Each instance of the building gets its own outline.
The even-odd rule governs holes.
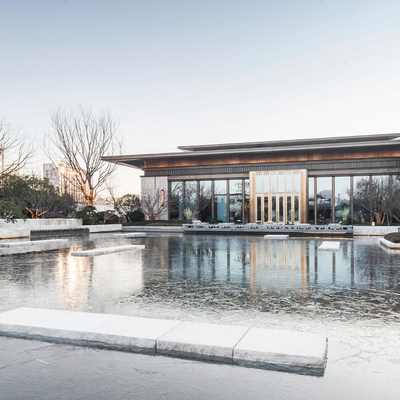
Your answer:
[[[142,179],[142,192],[149,189],[163,192],[168,200],[168,211],[162,217],[172,219],[184,219],[183,211],[189,207],[201,221],[244,222],[322,223],[339,222],[348,212],[350,219],[356,223],[366,223],[372,220],[372,212],[355,201],[355,193],[367,189],[366,197],[372,199],[372,190],[378,183],[390,186],[399,182],[400,170],[400,134],[381,134],[375,135],[261,142],[253,142],[187,146],[178,147],[179,152],[154,154],[114,156],[104,157],[104,160],[139,169],[145,173]]]
[[[44,163],[43,166],[43,177],[48,179],[51,184],[58,190],[61,195],[66,193],[72,196],[76,202],[84,203],[84,201],[82,193],[79,189],[77,184],[73,183],[76,181],[76,171],[69,167],[62,164],[56,165],[52,163]]]

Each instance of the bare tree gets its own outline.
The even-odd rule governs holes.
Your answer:
[[[28,143],[19,135],[19,130],[13,127],[2,118],[0,121],[0,178],[2,179],[15,173],[25,166],[27,162],[32,156],[34,152],[32,143]]]
[[[141,209],[147,219],[152,221],[157,220],[168,210],[168,200],[164,190],[161,190],[157,188],[150,188],[145,185],[142,187],[141,204]]]
[[[377,224],[383,224],[386,218],[391,214],[392,202],[392,197],[390,193],[389,180],[377,177],[372,177],[371,183],[369,178],[359,180],[356,184],[354,190],[354,204],[360,208],[372,213]],[[388,224],[389,220],[387,220]]]
[[[62,164],[73,170],[74,174],[67,178],[72,186],[77,187],[82,193],[89,206],[93,206],[99,192],[116,169],[118,165],[102,161],[102,157],[110,155],[118,155],[122,153],[122,140],[117,135],[117,129],[118,125],[109,111],[102,111],[96,116],[90,108],[79,105],[70,109],[60,108],[50,113],[52,129],[49,133],[50,146],[45,146],[47,155],[55,165]]]

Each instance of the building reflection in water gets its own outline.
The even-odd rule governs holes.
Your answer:
[[[167,274],[160,273],[159,278],[174,281],[195,281],[201,283],[229,284],[234,285],[248,285],[250,291],[265,290],[279,292],[295,292],[306,297],[309,291],[334,287],[349,288],[396,288],[399,273],[395,268],[397,258],[381,249],[377,243],[355,245],[352,240],[341,240],[340,251],[318,251],[323,239],[298,239],[275,241],[270,241],[259,238],[194,237],[151,239],[146,242],[147,253],[144,262],[144,282],[150,285],[155,275],[146,266],[155,264],[157,258],[159,269],[168,270]]]

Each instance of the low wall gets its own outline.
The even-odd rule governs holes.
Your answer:
[[[354,226],[353,229],[353,234],[356,236],[384,236],[389,233],[398,232],[400,228],[400,227],[396,226]]]
[[[122,229],[122,224],[106,224],[102,225],[85,225],[85,228],[89,228],[89,232],[92,233],[112,232],[121,231]]]
[[[69,229],[83,226],[82,225],[82,220],[69,218],[70,219],[60,219],[28,219],[24,220],[20,219],[16,220],[14,223],[5,221],[0,219],[0,239],[14,238],[21,237],[29,237],[31,230],[40,230],[63,229]]]

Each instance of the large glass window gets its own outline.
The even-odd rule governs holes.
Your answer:
[[[285,176],[283,172],[280,172],[278,176],[278,191],[282,193],[283,192],[285,192]]]
[[[227,223],[227,201],[226,184],[226,180],[219,180],[214,182],[214,206],[215,218],[220,222]]]
[[[272,196],[271,212],[272,216],[272,222],[277,222],[277,207],[276,196]]]
[[[292,218],[292,196],[289,196],[288,194],[287,198],[286,207],[287,219],[287,223],[293,223]]]
[[[286,176],[286,190],[284,191],[288,192],[292,192],[292,179],[293,175],[291,173],[287,173]]]
[[[277,177],[276,173],[271,173],[270,178],[270,191],[271,193],[275,193],[277,190]]]
[[[244,182],[244,191],[245,195],[244,204],[244,223],[248,223],[250,219],[250,210],[249,185],[249,179],[245,179]]]
[[[264,222],[268,222],[269,221],[268,217],[269,219],[269,213],[268,200],[268,196],[265,196],[264,199]]]
[[[171,182],[170,189],[170,204],[169,202],[170,218],[173,220],[182,220],[183,218],[183,186],[182,182]]]
[[[344,220],[348,220],[351,218],[350,213],[350,206],[351,208],[350,199],[350,177],[335,177],[335,222],[337,223]]]
[[[260,192],[261,194],[263,190],[262,187],[262,176],[260,173],[256,175],[256,193],[260,194]]]
[[[298,173],[294,173],[293,176],[293,192],[300,192],[300,174]]]
[[[212,185],[211,181],[200,181],[199,186],[199,219],[203,222],[210,222],[212,219]]]
[[[261,186],[257,182],[261,176],[262,189],[261,193],[256,190],[256,195],[253,201],[254,207],[257,211],[255,211],[254,216],[255,220],[265,223],[269,221],[283,223],[290,223],[299,222],[299,209],[296,214],[294,207],[294,195],[299,199],[300,187],[300,171],[288,171],[281,170],[277,171],[271,171],[255,172],[251,175],[254,180],[256,185]]]
[[[230,180],[229,183],[229,222],[241,223],[243,219],[242,218],[242,202],[243,204],[242,197],[243,199],[242,190],[242,182],[241,178],[240,180]]]
[[[314,178],[312,177],[308,179],[308,222],[314,224],[315,222],[315,216],[314,212],[315,208],[314,191]]]
[[[390,206],[389,208],[391,202],[390,197],[390,193],[391,189],[389,186],[389,175],[384,175],[382,176],[372,176],[371,195],[371,209],[375,223],[379,225],[380,224],[388,223],[387,218],[389,218],[390,210]]]
[[[283,197],[281,196],[279,196],[279,222],[282,223],[284,222],[284,204]]]
[[[317,180],[317,223],[321,224],[332,223],[332,177],[318,177]]]
[[[354,224],[363,224],[370,223],[370,200],[371,202],[370,193],[370,176],[355,176],[354,178],[353,199],[354,209],[353,213],[354,217]]]
[[[263,185],[263,193],[266,193],[270,191],[270,186],[269,182],[270,178],[268,173],[267,173],[263,175],[264,180]]]
[[[197,203],[197,181],[187,181],[183,184],[185,184],[185,194],[184,192],[185,200],[185,205],[184,203],[185,210],[189,209],[191,210],[193,214],[193,218],[197,218],[198,216]]]
[[[393,175],[392,178],[392,183],[390,193],[390,199],[392,207],[392,222],[396,223],[400,223],[400,175]]]

